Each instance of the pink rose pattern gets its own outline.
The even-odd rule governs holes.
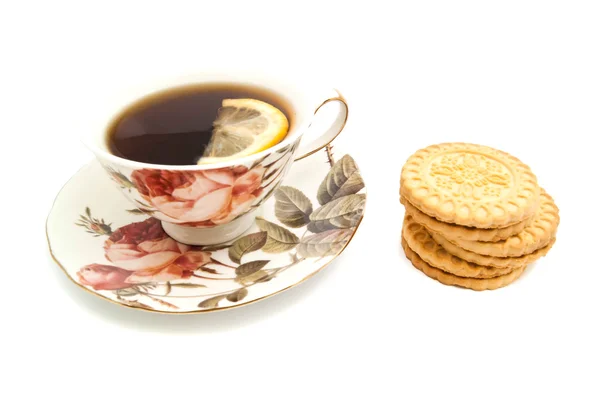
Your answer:
[[[131,274],[129,271],[113,266],[97,264],[91,264],[82,268],[77,274],[80,283],[87,286],[90,286],[96,290],[114,290],[126,288],[132,285],[126,282],[126,280]]]
[[[131,176],[133,183],[143,198],[159,212],[173,222],[200,227],[208,227],[226,223],[249,210],[262,191],[261,184],[267,168],[260,166],[256,166],[250,170],[242,165],[237,167],[199,171],[181,171],[142,169],[134,171]]]
[[[211,262],[211,253],[200,251],[199,248],[182,244],[168,237],[162,228],[159,220],[149,217],[147,220],[126,225],[113,232],[104,244],[105,256],[115,266],[96,264],[86,265],[77,274],[81,284],[90,286],[97,290],[111,290],[127,288],[140,283],[164,282],[172,280],[190,278],[195,270]]]
[[[333,255],[344,249],[360,219],[331,220],[328,224],[309,224],[312,217],[327,209],[333,201],[345,207],[346,214],[363,215],[365,195],[359,193],[364,186],[359,174],[360,185],[354,185],[351,192],[337,199],[318,198],[320,204],[315,210],[309,199],[296,188],[287,188],[301,194],[299,204],[291,206],[284,196],[275,203],[276,217],[286,226],[295,229],[308,225],[301,238],[286,228],[270,222],[268,227],[274,227],[288,239],[282,248],[273,249],[278,240],[270,237],[269,228],[261,227],[261,232],[249,234],[226,247],[195,247],[179,243],[165,234],[159,219],[152,217],[140,222],[131,223],[112,231],[111,224],[92,216],[89,206],[74,224],[82,227],[95,236],[109,235],[103,246],[105,257],[112,265],[93,263],[80,268],[76,275],[79,283],[97,290],[113,291],[119,302],[135,307],[156,309],[137,300],[142,296],[163,307],[178,309],[176,305],[167,302],[164,298],[174,288],[199,288],[208,286],[194,281],[198,278],[212,280],[226,280],[237,284],[234,288],[210,294],[198,304],[198,309],[216,308],[221,301],[238,302],[248,295],[247,286],[268,281],[281,272],[308,258]],[[145,200],[156,209],[151,212],[161,218],[167,217],[178,223],[199,226],[212,226],[228,222],[248,210],[262,194],[261,186],[266,175],[267,187],[277,180],[277,171],[267,172],[275,163],[249,168],[242,166],[204,171],[178,171],[145,169],[134,171],[126,188],[136,188]],[[231,252],[238,242],[249,241],[256,245],[241,251],[243,253],[262,249],[266,252],[286,252],[293,248],[291,265],[271,266],[266,270],[256,271],[257,266],[261,270],[269,260],[241,262],[240,248]],[[329,149],[326,150],[332,170],[325,177],[319,188],[326,188],[329,195],[341,185],[338,181],[357,177],[358,171],[353,159],[347,155],[334,164]],[[236,265],[226,264],[214,259],[211,252],[229,248],[229,258]],[[203,266],[223,266],[230,272],[223,276],[213,268]],[[158,287],[163,295],[147,292]],[[198,270],[209,272],[211,276],[202,275]],[[298,227],[297,221],[304,223]]]
[[[258,166],[250,169],[244,166],[198,171],[178,171],[150,169],[133,170],[130,180],[116,170],[105,167],[113,180],[117,181],[123,188],[136,188],[140,194],[155,210],[153,215],[181,224],[202,227],[209,227],[229,222],[249,210],[264,190],[260,187],[268,167]],[[198,248],[179,243],[171,238],[164,232],[158,219],[150,218],[142,222],[128,224],[111,233],[109,225],[104,231],[99,230],[95,221],[90,221],[89,208],[78,224],[99,235],[111,234],[104,244],[105,258],[114,265],[92,264],[83,267],[76,273],[80,283],[98,290],[116,290],[129,288],[139,284],[160,283],[191,277],[194,271],[211,262],[211,253],[202,251]]]

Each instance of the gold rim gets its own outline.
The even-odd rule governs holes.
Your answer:
[[[341,102],[344,106],[346,110],[345,117],[343,122],[338,132],[330,141],[326,143],[322,146],[307,153],[299,157],[294,159],[294,161],[298,161],[303,159],[316,153],[324,148],[336,139],[341,133],[346,125],[348,118],[349,112],[349,108],[346,100],[342,94],[336,89],[333,90],[338,94],[338,96],[329,98],[324,101],[315,109],[314,114],[316,114],[319,110],[322,107],[326,104],[333,101],[337,101]]]
[[[171,312],[152,309],[121,303],[97,292],[93,291],[74,280],[54,254],[52,248],[48,232],[48,221],[54,209],[57,200],[67,184],[82,170],[95,161],[92,162],[81,168],[62,186],[54,200],[51,208],[46,219],[46,225],[45,229],[48,248],[50,255],[55,263],[56,263],[69,279],[73,283],[87,292],[112,303],[124,307],[137,310],[141,310],[153,313],[165,314],[169,315],[178,314],[182,315],[189,314],[198,314],[222,311],[246,306],[276,295],[301,284],[317,274],[331,263],[343,252],[353,239],[364,217],[366,210],[366,202],[363,210],[363,214],[349,239],[342,249],[328,262],[318,269],[306,276],[301,280],[275,292],[263,296],[244,303],[208,309],[187,311],[173,311]]]

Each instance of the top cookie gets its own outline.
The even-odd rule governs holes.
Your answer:
[[[525,220],[534,214],[538,205],[540,192],[536,177],[529,168],[518,159],[504,152],[485,146],[462,143],[445,143],[428,147],[418,151],[409,158],[402,169],[400,193],[413,205],[425,213],[442,221],[467,226],[482,228],[504,227]]]

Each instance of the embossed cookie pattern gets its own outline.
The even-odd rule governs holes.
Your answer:
[[[454,196],[460,196],[477,200],[493,197],[504,197],[514,185],[514,178],[509,168],[498,160],[479,154],[456,152],[450,152],[433,158],[429,172],[430,182],[441,191],[445,191]]]
[[[426,147],[418,151],[408,159],[402,170],[400,194],[416,207],[424,213],[444,222],[480,228],[501,228],[521,222],[534,214],[539,201],[539,187],[535,176],[528,167],[518,159],[504,152],[484,146],[462,143],[448,143]]]
[[[402,169],[400,184],[400,203],[406,207],[402,231],[402,245],[407,257],[415,267],[430,277],[444,284],[464,287],[476,290],[496,289],[511,283],[519,277],[529,264],[546,255],[556,241],[556,234],[560,220],[558,208],[551,197],[538,185],[536,177],[528,166],[512,155],[486,146],[463,143],[444,143],[430,146],[419,150],[409,157]]]

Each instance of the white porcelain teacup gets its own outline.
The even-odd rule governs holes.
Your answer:
[[[199,74],[134,88],[118,95],[110,110],[104,110],[101,119],[102,128],[86,136],[84,140],[112,179],[138,210],[161,220],[164,230],[177,241],[192,245],[208,245],[230,241],[243,233],[252,225],[259,206],[270,197],[285,177],[293,162],[309,155],[326,146],[341,132],[347,120],[348,108],[344,98],[337,92],[331,97],[321,96],[303,85],[256,74],[219,72]],[[259,153],[230,161],[212,164],[183,166],[179,165],[162,165],[143,163],[122,158],[110,153],[107,144],[107,131],[112,120],[119,112],[135,101],[152,93],[175,87],[202,83],[220,83],[252,85],[271,91],[287,103],[291,110],[290,126],[287,136],[278,144]],[[318,130],[310,126],[314,116],[323,105],[334,100],[342,104],[331,126]]]

